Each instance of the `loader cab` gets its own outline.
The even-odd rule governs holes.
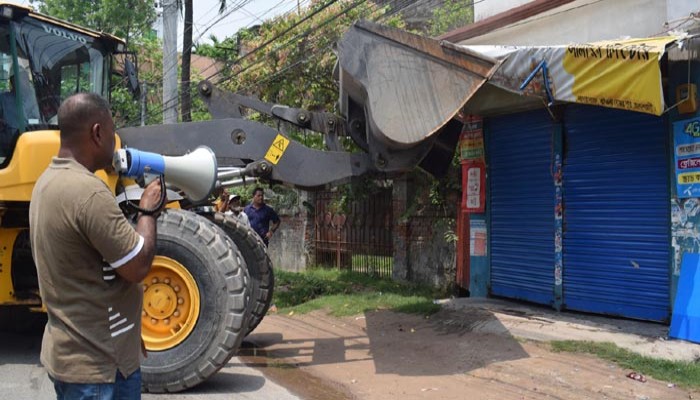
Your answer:
[[[32,11],[28,8],[0,2],[0,169],[8,165],[19,136],[26,132],[34,131],[57,130],[57,112],[62,100],[77,92],[94,92],[108,99],[110,95],[110,80],[114,53],[125,50],[124,42],[110,35],[85,29]]]

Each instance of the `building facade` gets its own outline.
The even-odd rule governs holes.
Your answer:
[[[669,48],[659,62],[664,100],[661,115],[598,106],[527,99],[486,87],[469,101],[466,111],[481,118],[471,128],[483,136],[485,207],[461,215],[463,231],[459,244],[469,256],[468,273],[462,275],[461,284],[474,296],[501,296],[544,304],[559,308],[658,321],[670,321],[683,254],[700,252],[700,196],[693,189],[694,178],[694,145],[700,133],[700,114],[692,101],[700,75],[698,65],[699,40],[691,38]],[[464,45],[555,45],[667,35],[677,30],[696,31],[699,6],[683,0],[607,1],[584,0],[512,1],[474,3],[476,23],[449,33],[441,38]],[[478,171],[480,160],[466,159],[464,172],[470,179],[469,168]],[[469,201],[469,188],[477,186],[465,184],[465,205]]]

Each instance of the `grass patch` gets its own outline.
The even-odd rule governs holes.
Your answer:
[[[587,341],[554,341],[550,343],[553,351],[562,352],[588,353],[613,362],[620,366],[654,378],[658,380],[669,382],[688,388],[700,388],[700,363],[692,362],[672,361],[652,358],[629,351],[609,342],[600,343]]]
[[[276,271],[273,301],[280,313],[304,313],[320,309],[328,309],[333,316],[347,316],[360,314],[366,311],[383,309],[427,315],[437,312],[441,307],[433,303],[433,299],[442,297],[446,294],[425,286],[396,282],[386,278],[379,278],[345,270],[313,268],[300,273],[281,271]]]

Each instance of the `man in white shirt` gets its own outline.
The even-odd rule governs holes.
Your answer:
[[[241,205],[241,198],[239,194],[234,194],[230,196],[226,210],[224,213],[226,215],[231,215],[237,218],[244,224],[250,226],[250,223],[248,217],[245,212],[242,211],[243,209]]]

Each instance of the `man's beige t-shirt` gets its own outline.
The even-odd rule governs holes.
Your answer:
[[[106,184],[74,159],[54,158],[48,168],[38,180],[34,188],[29,210],[32,250],[38,273],[40,293],[49,313],[42,344],[41,361],[53,378],[70,383],[114,383],[117,371],[126,377],[140,367],[140,339],[143,290],[140,284],[134,284],[120,278],[115,270],[137,255],[143,246],[143,239],[129,223],[120,210],[112,193]]]

